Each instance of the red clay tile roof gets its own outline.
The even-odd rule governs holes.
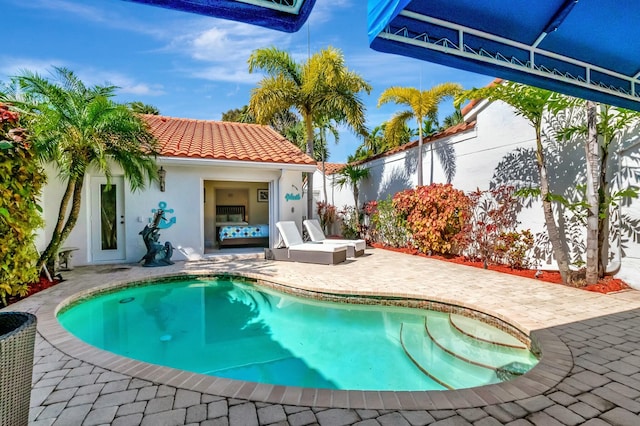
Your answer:
[[[331,175],[336,173],[346,166],[346,164],[344,163],[330,163],[326,162],[325,165],[325,174],[327,175]],[[317,169],[321,171],[322,171],[322,162],[318,162],[317,165]]]
[[[466,131],[475,127],[477,121],[473,121],[460,123],[443,130],[430,136],[423,138],[423,144],[427,144],[438,140],[447,137]],[[376,155],[365,160],[360,160],[352,164],[363,164],[371,161],[375,159],[386,157],[418,146],[418,140],[413,141]]]
[[[158,150],[160,155],[168,157],[194,158],[224,160],[312,165],[317,163],[297,147],[268,126],[253,124],[189,119],[150,115],[143,115],[144,120],[150,125],[151,132],[159,142]]]

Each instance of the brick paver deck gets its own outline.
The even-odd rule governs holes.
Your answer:
[[[164,268],[143,268],[137,265],[81,267],[65,274],[65,282],[9,307],[13,310],[29,311],[39,316],[29,423],[33,425],[288,425],[479,425],[640,425],[640,292],[634,291],[605,295],[382,250],[368,250],[369,255],[334,266],[300,264],[239,257],[198,262],[180,262]],[[56,306],[73,295],[103,286],[110,286],[153,277],[182,274],[210,274],[231,272],[288,286],[330,293],[390,296],[446,302],[482,311],[511,323],[540,343],[543,355],[539,365],[522,377],[507,383],[454,391],[404,392],[353,392],[291,388],[240,382],[204,376],[132,361],[86,345],[63,330],[55,318]]]

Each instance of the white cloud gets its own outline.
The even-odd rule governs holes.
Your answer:
[[[189,71],[193,77],[214,81],[229,83],[254,85],[263,77],[259,74],[251,74],[247,71],[246,66],[244,68],[236,67],[235,69],[231,68],[231,64],[225,64],[225,65],[205,67]]]
[[[261,78],[260,74],[249,74],[247,60],[255,48],[277,46],[282,49],[289,43],[288,35],[275,31],[237,22],[209,19],[198,24],[206,23],[208,24],[194,31],[176,35],[165,49],[188,55],[195,62],[188,64],[189,68],[182,67],[184,71],[194,77],[217,81],[250,84],[254,84]]]
[[[0,74],[4,74],[8,77],[14,76],[20,74],[26,70],[36,73],[46,77],[52,69],[52,67],[62,67],[66,66],[65,61],[58,59],[42,59],[6,56],[0,56]]]
[[[117,94],[129,94],[151,96],[157,96],[165,94],[163,85],[157,84],[149,84],[138,81],[128,76],[118,72],[114,72],[90,69],[80,69],[77,73],[80,78],[88,85],[96,85],[111,84],[119,87]]]
[[[351,0],[339,0],[327,1],[317,0],[313,9],[309,16],[308,22],[312,27],[326,22],[330,21],[334,14],[340,13],[339,9],[344,9],[351,6]],[[364,0],[355,0],[359,2]]]

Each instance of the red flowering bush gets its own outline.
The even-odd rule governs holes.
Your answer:
[[[431,185],[403,191],[396,194],[393,198],[393,204],[400,214],[404,218],[414,246],[423,253],[454,254],[458,252],[460,248],[459,234],[464,228],[469,216],[469,198],[461,191],[456,189],[450,184],[431,184]]]
[[[13,125],[17,123],[19,118],[19,116],[17,112],[10,111],[8,105],[0,104],[0,125],[2,125],[6,123]]]
[[[375,200],[371,201],[369,201],[365,203],[363,207],[363,211],[365,215],[370,216],[374,215],[377,211],[378,202]]]

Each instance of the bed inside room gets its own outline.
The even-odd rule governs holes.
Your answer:
[[[246,206],[242,205],[216,205],[215,225],[217,242],[219,248],[230,247],[268,247],[269,243],[269,224],[252,224],[247,221]]]

